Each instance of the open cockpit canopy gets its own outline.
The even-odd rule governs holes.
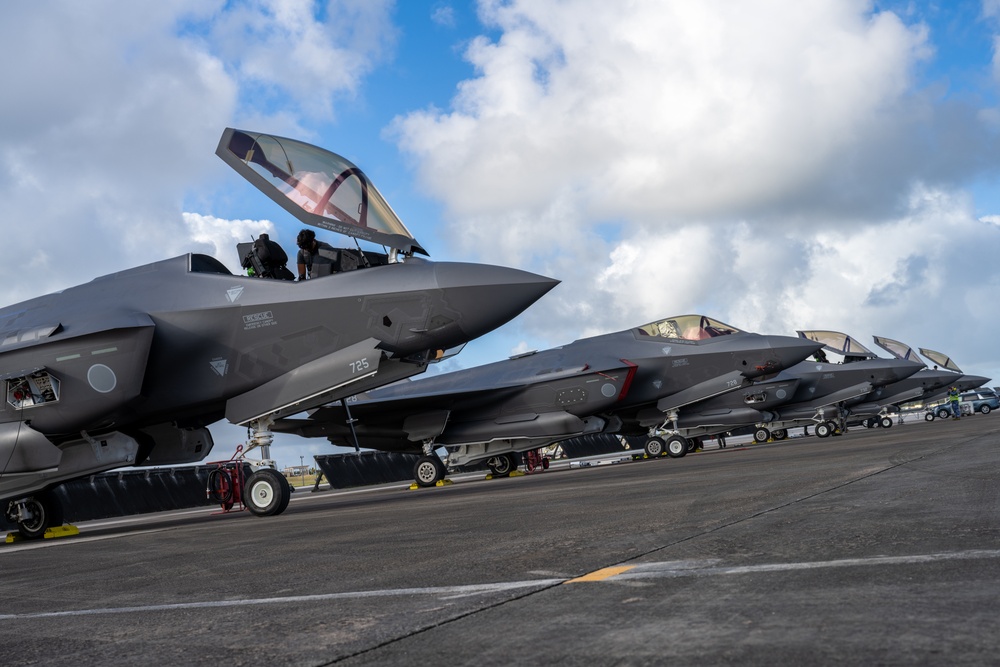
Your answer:
[[[427,253],[417,242],[380,193],[357,166],[337,154],[300,141],[259,133],[227,128],[222,135],[216,153],[228,164],[256,187],[303,223],[394,248],[406,254]]]
[[[878,357],[873,352],[847,334],[834,331],[814,330],[812,331],[797,331],[800,337],[823,344],[825,349],[843,356],[845,362]]]
[[[960,373],[964,372],[946,355],[936,351],[924,348],[920,348],[919,350],[921,354],[928,358],[940,368],[942,368]]]
[[[664,319],[638,327],[637,331],[640,336],[651,336],[672,339],[695,341],[743,332],[741,330],[706,316],[695,314],[689,314]]]
[[[914,350],[904,343],[884,337],[878,336],[873,336],[875,343],[886,350],[896,358],[901,360],[912,361],[926,366],[926,363],[918,356]]]

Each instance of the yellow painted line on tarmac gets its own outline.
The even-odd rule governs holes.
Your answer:
[[[620,566],[604,568],[576,578],[568,580],[562,583],[570,584],[568,583],[588,582],[603,581],[612,577],[626,572],[635,568],[635,566]]]

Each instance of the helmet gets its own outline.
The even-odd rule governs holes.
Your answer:
[[[309,229],[303,229],[297,234],[296,244],[301,249],[309,249],[311,246],[315,238],[315,232]]]

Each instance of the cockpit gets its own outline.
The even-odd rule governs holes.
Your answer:
[[[939,352],[925,348],[920,348],[920,353],[929,359],[939,367],[956,372],[962,373],[961,369],[951,360],[949,356]]]
[[[216,152],[224,161],[265,194],[302,222],[308,225],[379,244],[405,255],[416,253],[427,254],[361,169],[340,155],[300,141],[266,134],[226,128]]]
[[[688,314],[664,319],[641,326],[635,329],[640,336],[650,336],[668,339],[696,341],[743,332],[741,330],[706,316],[694,314]]]
[[[826,349],[843,356],[843,364],[868,359],[877,358],[877,355],[849,335],[840,332],[823,330],[815,330],[811,331],[798,331],[799,337],[823,344]]]
[[[902,360],[911,361],[922,364],[926,366],[922,359],[905,343],[884,337],[878,336],[873,336],[875,343],[886,350],[896,358]]]

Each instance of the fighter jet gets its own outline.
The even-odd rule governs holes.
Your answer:
[[[959,392],[963,392],[978,388],[989,382],[990,378],[975,375],[965,374],[946,354],[925,348],[920,348],[920,353],[935,363],[934,370],[947,374],[948,381],[934,392],[927,392],[919,401],[927,410],[924,418],[928,421],[932,421],[936,416],[943,419],[949,415],[950,411],[940,406],[936,409],[931,409],[930,404],[945,399],[951,387],[955,387]],[[918,401],[911,401],[900,408],[911,407]]]
[[[951,382],[948,387],[954,386],[960,391],[969,391],[977,388],[989,382],[991,378],[964,373],[950,357],[940,352],[925,348],[920,348],[920,353],[935,363],[935,368],[942,368],[955,374]],[[928,400],[934,400],[932,395]],[[942,396],[946,391],[938,395]]]
[[[865,398],[862,403],[851,406],[851,423],[860,423],[870,428],[876,426],[891,427],[893,422],[889,415],[900,412],[900,405],[915,401],[922,401],[939,390],[949,386],[956,378],[954,372],[937,369],[929,369],[921,358],[906,344],[896,340],[880,336],[873,336],[875,343],[887,351],[895,358],[920,364],[921,368],[914,374],[897,382],[884,386]]]
[[[915,362],[897,359],[881,359],[854,339],[840,332],[824,331],[798,331],[799,336],[822,344],[825,350],[841,355],[845,361],[841,364],[830,364],[822,353],[816,361],[805,361],[777,375],[772,381],[797,379],[798,383],[791,400],[776,409],[773,418],[757,425],[756,439],[767,439],[766,435],[772,435],[778,439],[784,438],[790,427],[816,425],[816,436],[825,437],[846,430],[846,420],[851,405],[858,403],[879,388],[907,377],[917,372],[923,366]]]
[[[0,425],[0,498],[7,502],[6,516],[26,538],[42,537],[47,527],[61,524],[61,510],[49,490],[68,480],[123,466],[176,464],[202,460],[214,445],[207,425],[223,418],[248,427],[265,457],[245,484],[248,510],[257,515],[279,514],[288,504],[288,482],[267,464],[273,419],[422,372],[434,358],[509,321],[557,284],[555,280],[510,268],[460,263],[435,263],[413,256],[422,249],[361,170],[342,157],[310,145],[278,137],[227,129],[219,143],[218,154],[306,223],[390,244],[386,263],[299,282],[235,275],[212,256],[189,254],[97,278],[88,283],[0,309],[0,363],[5,397]]]
[[[507,474],[519,464],[516,454],[579,435],[639,427],[654,443],[646,450],[678,457],[687,453],[690,443],[679,437],[664,443],[660,436],[664,425],[677,418],[683,407],[712,396],[740,389],[757,377],[793,365],[820,347],[797,338],[747,333],[704,315],[684,315],[613,333],[582,339],[551,350],[529,353],[484,366],[384,387],[314,411],[305,419],[283,419],[275,423],[274,430],[310,437],[326,437],[334,444],[423,454],[414,467],[417,484],[430,487],[447,473],[433,450],[446,447],[449,465],[460,466],[486,459],[494,474]]]

